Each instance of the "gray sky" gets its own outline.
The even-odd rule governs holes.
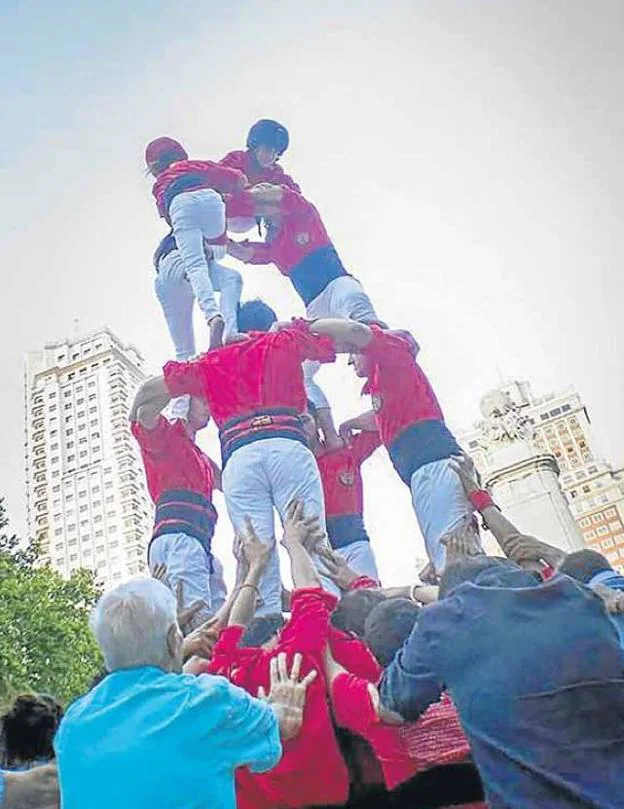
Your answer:
[[[17,528],[24,528],[22,353],[70,333],[75,316],[85,331],[104,325],[138,345],[155,369],[172,354],[166,327],[152,291],[151,254],[164,229],[156,216],[142,162],[144,143],[161,133],[180,138],[195,157],[215,158],[242,145],[249,125],[259,117],[277,117],[290,127],[292,145],[283,162],[321,212],[346,266],[362,280],[384,320],[412,330],[422,346],[421,358],[453,427],[468,427],[477,416],[478,397],[503,375],[529,378],[538,393],[573,383],[586,399],[603,454],[617,462],[624,457],[621,302],[624,237],[620,222],[624,199],[622,80],[623,3],[612,0],[398,1],[332,2],[231,2],[216,10],[208,3],[110,0],[105,4],[7,1],[0,12],[0,95],[5,116],[0,154],[3,303],[0,361],[3,431],[0,485]],[[406,489],[379,452],[366,471],[367,521],[387,582],[409,580],[413,557],[423,555]],[[296,296],[275,269],[244,268],[245,296],[263,295],[284,317],[303,312]],[[340,419],[360,409],[359,385],[343,362],[320,374]],[[220,498],[222,516],[216,545],[222,555],[229,549],[229,527]],[[212,432],[202,440],[209,451],[217,446]],[[199,345],[206,346],[206,331],[198,324]]]

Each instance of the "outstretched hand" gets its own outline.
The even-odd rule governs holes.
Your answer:
[[[247,515],[244,519],[244,529],[239,533],[240,547],[240,552],[248,568],[264,569],[270,557],[274,544],[274,540],[268,543],[260,540],[254,528],[250,518]]]
[[[359,578],[359,574],[350,567],[341,555],[329,548],[325,548],[320,550],[318,554],[323,564],[325,574],[343,591],[347,591],[352,583]]]
[[[197,600],[191,603],[188,607],[184,607],[184,583],[182,579],[177,582],[175,591],[177,606],[177,616],[178,624],[184,635],[195,628],[197,624],[196,617],[207,606],[203,600]]]
[[[450,531],[441,538],[440,543],[446,547],[447,555],[447,565],[451,564],[464,558],[483,555],[483,551],[480,545],[473,525],[471,521],[464,521],[454,529]]]
[[[465,453],[461,455],[452,456],[449,462],[450,467],[459,477],[467,496],[481,488],[478,474],[474,462],[470,456]]]
[[[293,658],[292,668],[289,675],[285,652],[280,654],[270,660],[270,683],[268,696],[261,686],[258,691],[258,698],[264,700],[272,706],[275,712],[280,729],[280,734],[283,740],[294,738],[300,731],[303,721],[303,714],[307,689],[310,684],[316,679],[317,672],[312,670],[300,680],[300,674],[302,658],[301,653],[296,653]]]
[[[185,637],[182,646],[184,660],[188,660],[192,657],[197,657],[211,660],[213,649],[224,623],[220,616],[213,616]]]
[[[327,538],[318,517],[315,516],[304,518],[304,504],[300,501],[295,500],[288,506],[284,522],[284,534],[281,544],[286,548],[291,544],[298,544],[303,546],[309,554],[319,553],[322,548],[327,546]]]
[[[566,554],[559,549],[538,540],[533,536],[517,533],[506,537],[501,542],[504,551],[508,558],[520,565],[524,563],[539,563],[544,562],[555,568],[559,566],[565,558]]]

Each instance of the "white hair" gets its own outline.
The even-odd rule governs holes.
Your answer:
[[[110,673],[116,670],[146,666],[161,666],[169,659],[168,634],[172,626],[177,624],[175,597],[165,585],[151,578],[141,578],[132,580],[104,594],[95,606],[90,619],[91,629],[103,653],[106,668]]]

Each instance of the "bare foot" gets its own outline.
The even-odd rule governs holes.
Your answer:
[[[222,347],[223,343],[223,335],[225,324],[222,315],[217,315],[212,318],[209,324],[210,332],[209,350],[211,350]]]
[[[229,345],[246,341],[250,339],[250,335],[243,333],[237,332],[233,332],[226,338],[225,343],[227,345]]]

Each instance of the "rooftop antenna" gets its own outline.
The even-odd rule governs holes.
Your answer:
[[[80,337],[80,329],[79,318],[75,317],[73,321],[73,338],[75,339],[79,339]]]

